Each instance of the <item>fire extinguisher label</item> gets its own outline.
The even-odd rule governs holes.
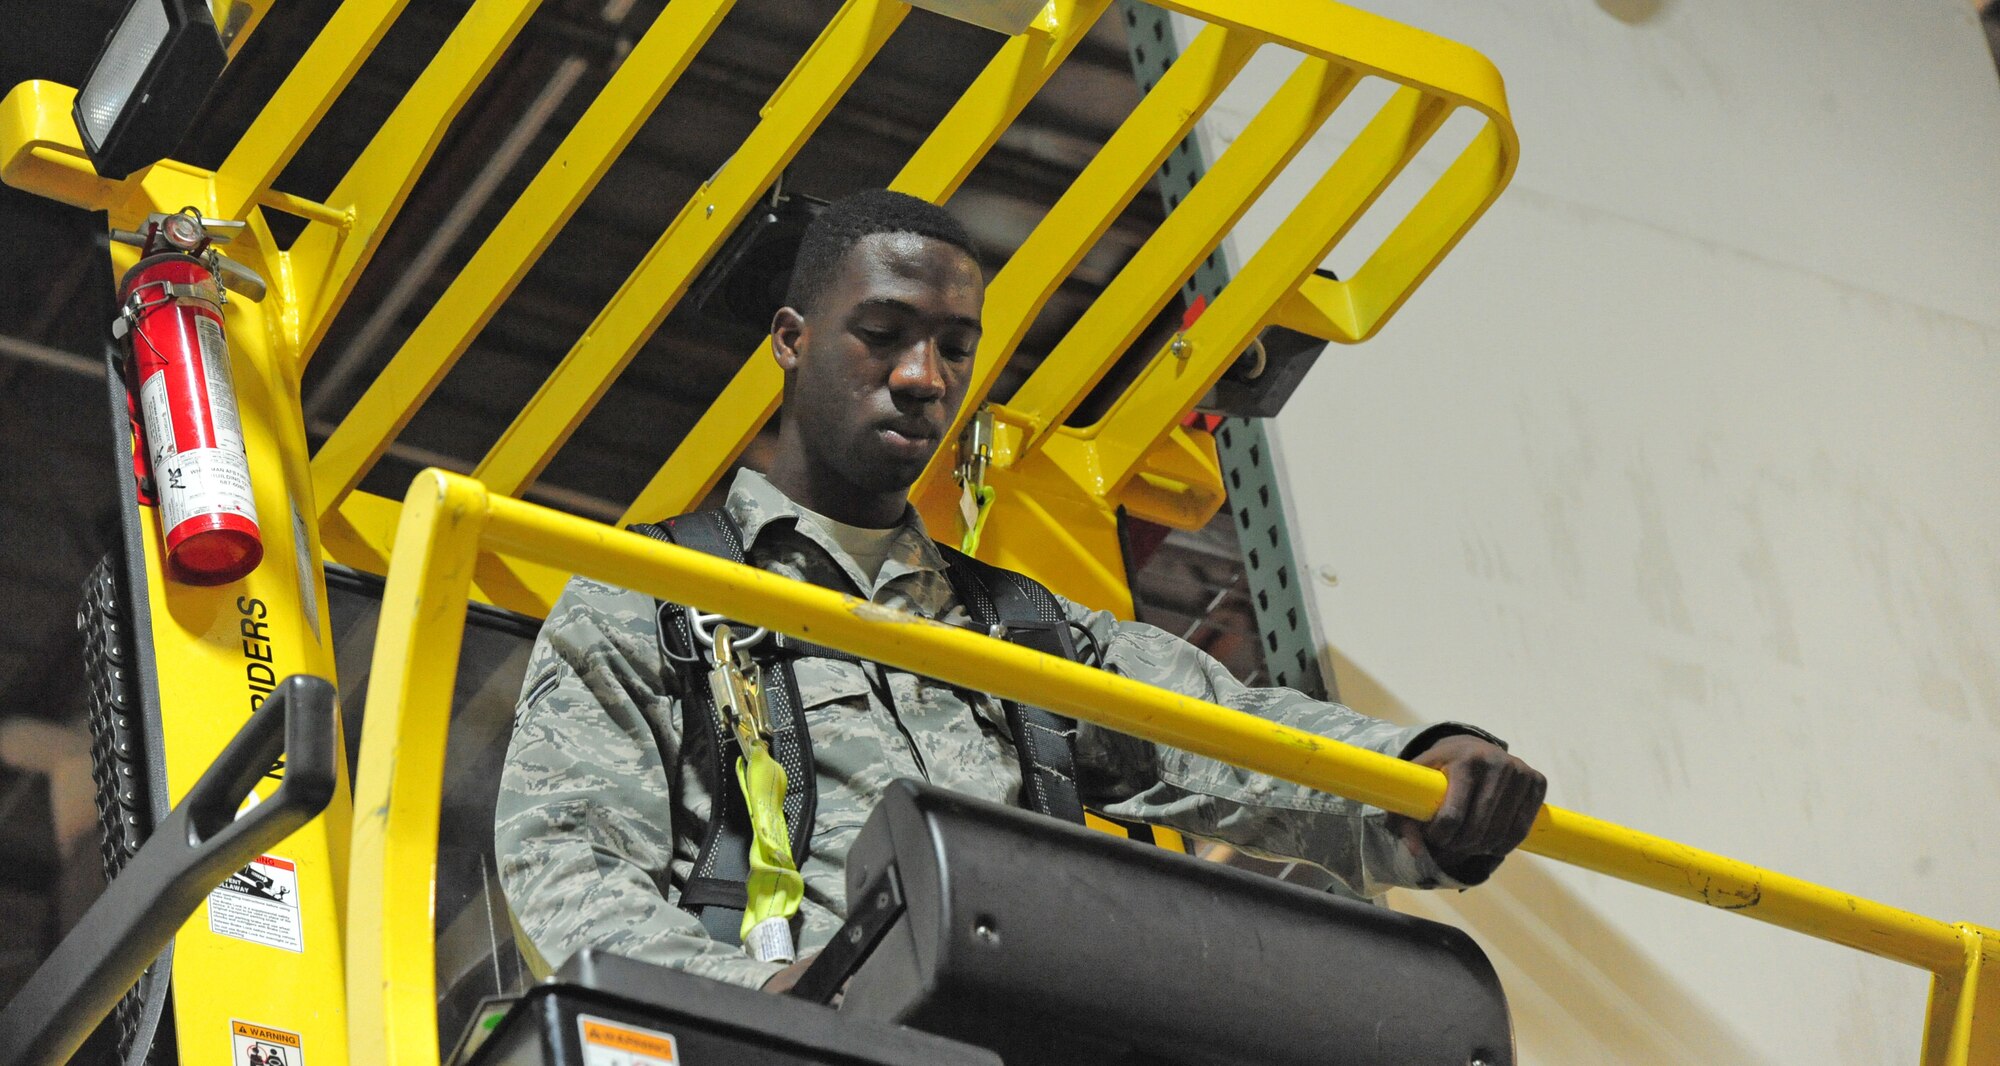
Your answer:
[[[240,450],[244,447],[239,413],[233,387],[226,342],[222,326],[214,320],[202,315],[195,315],[195,323],[208,391],[211,418],[218,448]]]
[[[256,514],[247,461],[240,447],[236,448],[204,448],[181,452],[155,465],[155,481],[162,511],[162,528],[170,532],[192,516],[230,511],[256,522]]]
[[[141,408],[145,424],[146,443],[151,453],[151,464],[156,470],[178,451],[167,394],[166,373],[155,373],[141,385]]]

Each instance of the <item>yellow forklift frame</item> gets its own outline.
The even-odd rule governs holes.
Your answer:
[[[216,171],[165,160],[120,182],[95,175],[70,116],[73,88],[29,81],[0,99],[0,180],[105,215],[114,229],[184,206],[249,224],[229,252],[271,280],[265,301],[231,300],[226,312],[267,559],[248,579],[214,590],[166,581],[150,523],[146,564],[170,797],[184,792],[248,713],[244,656],[270,655],[277,673],[335,674],[321,619],[323,558],[388,577],[354,807],[343,799],[281,847],[298,865],[304,951],[280,951],[213,934],[200,910],[175,940],[176,1019],[184,1061],[222,1061],[239,1023],[296,1034],[314,1064],[437,1062],[431,905],[446,720],[466,606],[471,598],[541,617],[573,571],[711,609],[1421,817],[1436,809],[1439,774],[991,641],[939,629],[518,500],[888,39],[910,8],[898,0],[848,0],[761,110],[761,121],[679,213],[468,478],[427,471],[400,502],[357,488],[709,40],[734,0],[673,0],[349,414],[309,459],[299,396],[300,375],[453,119],[538,7],[538,0],[477,0],[324,202],[281,191],[273,184],[405,6],[406,0],[345,0]],[[1519,150],[1497,70],[1468,48],[1328,0],[1164,0],[1158,5],[1207,24],[991,281],[967,414],[985,394],[1049,297],[1260,47],[1300,53],[1294,72],[1009,402],[999,406],[987,482],[996,495],[979,555],[1033,574],[1069,597],[1131,615],[1115,519],[1119,510],[1184,529],[1202,525],[1224,501],[1212,439],[1178,423],[1268,324],[1357,344],[1378,331],[1509,182]],[[1979,979],[2000,948],[2000,932],[1921,917],[1549,807],[1528,842],[1531,850],[1935,972],[1923,1063],[2000,1062],[2000,978]],[[1174,335],[1094,426],[1067,425],[1083,398],[1364,77],[1392,81],[1396,90],[1196,323]],[[903,167],[892,188],[945,202],[1108,7],[1111,0],[1051,0],[1028,30],[1009,39]],[[777,407],[781,375],[756,352],[625,511],[628,522],[680,513],[701,501]],[[1313,271],[1455,111],[1478,117],[1481,128],[1352,277],[1336,282]],[[952,456],[940,453],[912,494],[934,530],[960,530]],[[266,220],[272,210],[306,220],[297,242],[279,251]],[[232,52],[260,25],[268,3],[242,3]],[[128,268],[137,251],[114,243],[113,266]]]

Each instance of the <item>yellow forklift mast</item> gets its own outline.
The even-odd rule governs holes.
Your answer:
[[[317,1065],[440,1062],[433,900],[447,729],[469,602],[540,618],[573,573],[706,609],[1421,818],[1437,808],[1440,774],[978,636],[868,610],[853,601],[620,530],[699,506],[778,407],[779,367],[756,350],[613,525],[525,502],[524,495],[745,220],[770,200],[790,164],[911,11],[899,0],[845,0],[759,113],[759,121],[695,192],[469,474],[425,471],[399,500],[360,486],[708,44],[733,0],[672,0],[318,450],[310,449],[300,390],[304,372],[455,118],[538,8],[537,0],[475,0],[328,195],[309,199],[278,180],[406,6],[401,0],[345,0],[213,171],[166,158],[118,179],[99,177],[73,118],[77,89],[44,81],[15,85],[0,102],[0,177],[13,187],[102,214],[111,230],[137,231],[157,212],[244,225],[225,253],[266,280],[263,298],[228,297],[223,310],[264,557],[241,581],[201,588],[169,577],[158,520],[132,502],[137,660],[158,725],[166,805],[181,804],[259,707],[281,691],[293,711],[318,697],[279,680],[303,674],[337,684],[324,564],[385,577],[358,763],[334,759],[321,813],[260,853],[255,886],[282,906],[222,914],[203,896],[158,965],[170,981],[180,1062],[241,1062],[246,1044]],[[1160,0],[1157,6],[1196,24],[1181,52],[992,276],[957,449],[942,449],[911,494],[930,529],[1077,601],[1132,616],[1119,514],[1183,529],[1202,527],[1228,497],[1212,437],[1185,417],[1275,327],[1344,345],[1378,332],[1508,184],[1519,150],[1499,72],[1472,49],[1328,0]],[[2000,1062],[2000,932],[1923,917],[1551,807],[1523,846],[1542,855],[1922,968],[1935,974],[1922,1063]],[[890,182],[891,189],[945,204],[1112,5],[1111,0],[1052,0],[1044,5],[938,0],[917,5],[994,27],[1007,39]],[[1297,67],[1006,402],[983,402],[1051,297],[1260,49],[1293,52]],[[1303,148],[1370,77],[1395,87],[1201,313],[1161,338],[1147,330]],[[1476,132],[1349,278],[1317,270],[1449,117],[1476,119]],[[269,2],[215,4],[231,55],[265,23]],[[1077,412],[1129,350],[1145,343],[1136,376],[1085,425]],[[270,800],[289,778],[283,764],[238,786]],[[111,266],[122,275],[141,253],[114,241]],[[280,214],[303,228],[282,248],[271,223]]]

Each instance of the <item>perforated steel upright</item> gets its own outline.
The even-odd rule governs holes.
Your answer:
[[[1318,641],[1300,587],[1299,571],[1284,515],[1282,496],[1262,419],[1227,417],[1213,435],[1228,494],[1228,505],[1258,628],[1260,649],[1270,682],[1323,698],[1337,698],[1337,680],[1323,672],[1318,656]],[[1148,91],[1181,54],[1168,13],[1140,0],[1119,0],[1118,13],[1126,22],[1130,60],[1142,90]],[[1203,175],[1206,162],[1196,134],[1186,136],[1156,177],[1156,188],[1171,211]],[[1197,269],[1182,290],[1187,302],[1215,299],[1230,276],[1227,250],[1218,246]]]

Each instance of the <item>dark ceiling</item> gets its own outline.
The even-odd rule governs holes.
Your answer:
[[[80,579],[113,538],[110,424],[98,366],[111,286],[96,217],[0,187],[0,217],[12,253],[0,265],[0,441],[12,467],[0,483],[0,594],[12,608],[0,634],[0,714],[77,722],[81,671],[73,621]],[[396,497],[418,469],[431,464],[470,469],[691,195],[756,121],[758,109],[837,7],[831,0],[742,0],[649,122],[363,486]],[[454,124],[307,371],[304,385],[313,439],[320,440],[437,298],[661,8],[661,0],[547,0]],[[669,317],[530,492],[544,502],[601,518],[615,517],[747,357],[760,335],[752,323],[682,307]],[[1001,263],[1138,99],[1115,6],[952,200],[991,266]],[[915,10],[787,171],[785,189],[826,200],[886,182],[1003,40],[997,34]],[[1142,617],[1194,638],[1247,676],[1259,665],[1232,532],[1224,521],[1199,534],[1171,536],[1138,575]],[[466,4],[413,2],[282,176],[278,187],[314,199],[325,195],[450,31]],[[218,85],[179,158],[216,166],[336,7],[330,0],[280,0]],[[0,56],[0,87],[38,76],[77,85],[122,2],[79,0],[58,9],[6,0],[0,23],[8,41],[36,41]],[[1157,223],[1162,213],[1156,196],[1141,195],[1059,292],[1018,352],[996,394],[1007,395]],[[274,227],[288,240],[292,221],[274,215]],[[764,449],[753,445],[744,462],[758,466]]]

